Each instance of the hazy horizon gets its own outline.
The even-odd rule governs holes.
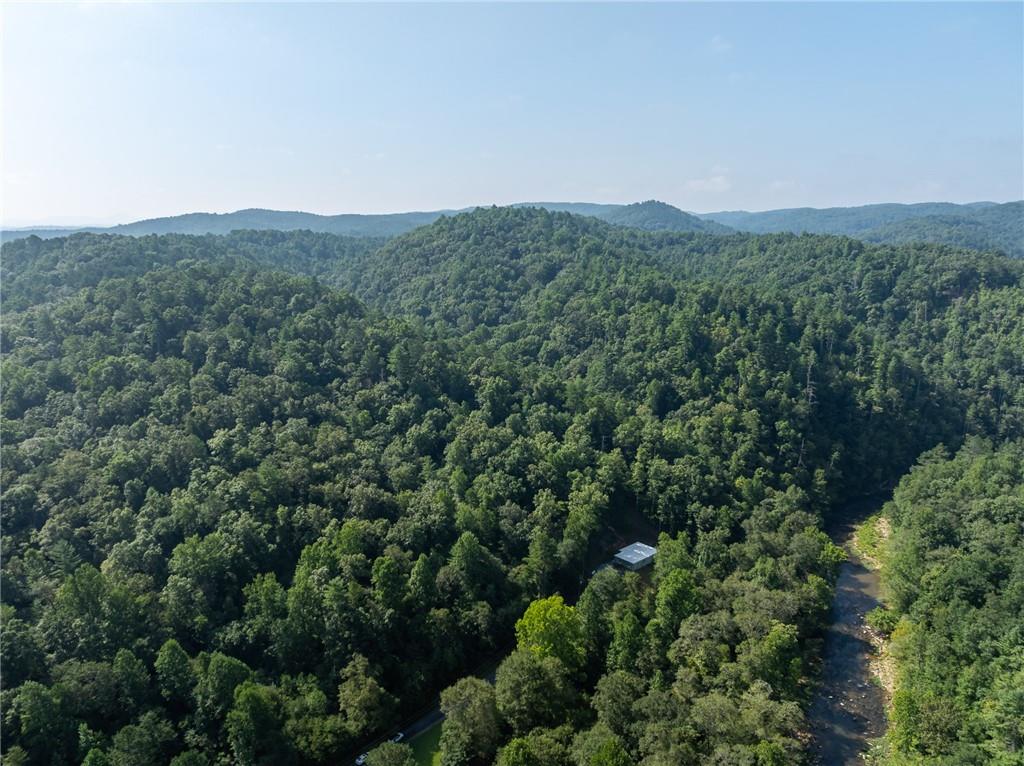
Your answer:
[[[3,227],[103,225],[191,213],[260,208],[325,214],[427,211],[544,200],[626,203],[655,198],[694,212],[944,201],[1009,201],[1024,198],[1024,53],[1020,34],[1024,5],[1008,4],[626,5],[199,5],[79,4],[3,6]]]
[[[49,222],[18,224],[0,224],[0,228],[11,231],[33,229],[63,229],[114,227],[119,225],[199,214],[229,215],[249,210],[265,210],[273,212],[311,214],[326,217],[345,215],[385,216],[416,213],[453,212],[489,207],[493,204],[499,206],[518,205],[578,204],[619,205],[635,204],[652,198],[625,202],[594,200],[560,200],[548,199],[526,200],[509,203],[481,203],[460,208],[442,207],[429,210],[399,210],[352,213],[348,211],[322,212],[289,208],[267,208],[241,207],[222,211],[200,210],[191,210],[137,219],[100,222],[93,221]],[[895,203],[887,201],[871,202],[860,205],[819,207],[808,205],[794,205],[783,208],[767,208],[759,210],[744,209],[688,210],[683,211],[696,215],[731,212],[761,213],[787,209],[816,209],[868,207],[877,205],[896,204],[904,205],[941,204],[971,205],[982,204],[1003,204],[1024,200],[1012,199],[997,201],[989,199],[982,199],[960,202],[938,199]]]

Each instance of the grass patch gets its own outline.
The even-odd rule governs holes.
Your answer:
[[[867,624],[870,628],[886,637],[890,636],[896,628],[899,621],[899,615],[895,612],[881,606],[875,608],[868,612],[865,619]]]
[[[413,739],[409,743],[413,751],[417,766],[440,766],[441,756],[439,744],[441,732],[441,723]]]
[[[885,542],[888,536],[888,523],[881,513],[876,513],[868,518],[855,529],[854,543],[858,552],[863,560],[872,568],[880,568],[883,559]]]

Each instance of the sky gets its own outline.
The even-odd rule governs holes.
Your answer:
[[[929,201],[1006,201],[1024,196],[1024,3],[858,3],[800,4],[466,4],[428,5],[278,4],[4,4],[0,12],[2,219],[3,225],[107,224],[194,211],[224,212],[251,207],[331,213],[429,210],[530,201],[630,202],[654,198],[694,211]]]

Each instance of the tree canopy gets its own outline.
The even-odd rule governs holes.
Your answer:
[[[1013,753],[1020,636],[1011,629],[1020,546],[1013,444],[1024,438],[1024,305],[1021,261],[940,245],[876,246],[840,236],[646,231],[534,208],[495,208],[451,216],[388,242],[299,231],[129,237],[85,234],[45,241],[33,237],[3,244],[2,404],[2,609],[4,758],[14,764],[334,763],[379,738],[442,693],[444,763],[691,764],[796,763],[803,757],[803,714],[840,556],[821,528],[844,499],[892,488],[923,453],[930,456],[898,489],[892,581],[910,658],[916,641],[949,648],[919,662],[930,671],[900,702],[904,750],[922,755]],[[643,575],[596,569],[628,533],[658,545],[657,566]],[[514,637],[519,647],[500,665],[494,686],[466,674],[505,653]],[[985,639],[978,666],[969,661],[968,635]],[[982,618],[986,627],[965,632],[950,625]],[[939,444],[959,456],[937,469]],[[407,753],[390,748],[374,758],[400,762]]]

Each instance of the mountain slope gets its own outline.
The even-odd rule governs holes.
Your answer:
[[[701,214],[701,218],[718,222],[739,230],[760,233],[778,232],[840,234],[873,242],[897,244],[915,241],[949,244],[981,250],[999,249],[1014,257],[1024,257],[1024,202],[995,203],[980,202],[963,205],[950,203],[884,204],[857,207],[820,209],[810,208],[781,209],[761,212],[729,211]]]
[[[648,200],[643,202],[624,204],[567,203],[549,202],[525,203],[517,204],[512,207],[533,207],[540,208],[553,212],[565,212],[573,214],[594,217],[614,225],[653,231],[727,233],[734,231],[729,227],[710,220],[706,220],[663,202],[655,200]]]
[[[650,200],[643,202],[617,207],[597,217],[615,225],[644,229],[650,231],[696,231],[712,233],[730,233],[732,228],[714,221],[705,220],[660,201]]]
[[[533,762],[569,766],[572,742],[614,753],[614,764],[802,763],[803,712],[840,555],[819,527],[832,502],[890,484],[922,450],[972,434],[1008,439],[1024,435],[1024,261],[938,245],[878,246],[834,235],[657,233],[542,209],[489,208],[449,217],[375,247],[372,242],[304,231],[134,237],[87,234],[3,244],[3,524],[4,763],[89,764],[235,763],[256,752],[266,764],[347,764],[456,679],[495,655],[515,631],[521,646],[497,669],[495,683],[459,682],[455,691],[486,704],[493,727],[485,763],[520,725],[504,752],[538,740],[547,750]],[[607,570],[586,576],[632,528],[660,546],[650,578]],[[951,580],[913,579],[969,597],[1013,562],[991,558],[993,528],[980,524],[977,564]],[[526,643],[544,611],[571,650],[541,657]],[[457,752],[460,718],[447,716],[441,748]],[[945,551],[951,538],[929,508],[921,518]],[[368,307],[321,282],[357,289]],[[1014,522],[1001,502],[987,516]],[[315,273],[321,281],[285,275],[282,269]]]
[[[931,215],[880,226],[866,232],[861,236],[866,241],[897,244],[912,242],[933,242],[980,250],[1000,250],[1013,257],[1024,258],[1024,201],[973,209],[966,214]]]
[[[354,262],[351,286],[365,300],[386,311],[466,323],[474,329],[509,322],[537,298],[532,292],[573,273],[592,279],[623,273],[640,282],[648,271],[663,279],[703,280],[787,291],[805,296],[861,291],[863,299],[884,309],[886,298],[897,295],[901,304],[915,298],[905,291],[925,273],[930,273],[936,285],[928,298],[952,301],[957,292],[975,288],[981,275],[990,285],[1016,281],[1019,264],[1001,257],[934,245],[917,244],[899,247],[869,244],[833,235],[749,234],[711,235],[705,232],[653,232],[615,226],[593,218],[533,208],[489,208],[449,217],[388,242],[380,249]]]
[[[906,220],[932,215],[962,214],[966,211],[981,209],[994,203],[974,203],[970,205],[928,202],[915,204],[886,203],[851,207],[813,208],[809,207],[780,209],[759,212],[737,211],[723,211],[699,214],[701,218],[718,222],[740,230],[762,233],[785,232],[831,233],[855,236],[871,229]]]
[[[50,228],[13,229],[2,231],[2,240],[9,241],[34,235],[43,239],[66,236],[78,232],[142,236],[154,234],[224,234],[239,230],[300,230],[360,237],[388,237],[400,235],[433,222],[442,216],[467,210],[448,210],[386,214],[356,214],[320,215],[311,213],[260,209],[246,209],[224,214],[198,212],[175,216],[142,220],[110,227]],[[521,203],[513,207],[534,207],[595,217],[618,225],[653,230],[728,232],[728,227],[700,219],[662,202],[649,201],[630,205],[579,203]]]
[[[160,266],[175,266],[185,261],[231,261],[236,266],[281,271],[303,276],[313,276],[328,284],[347,284],[347,273],[363,258],[383,245],[387,238],[341,236],[307,231],[245,230],[226,235],[193,235],[175,234],[134,237],[83,232],[52,239],[29,237],[4,243],[0,265],[0,282],[4,287],[4,310],[10,311],[56,301],[85,287],[93,287],[104,279],[119,277],[137,277]]]
[[[306,230],[352,236],[394,236],[435,220],[447,211],[418,212],[372,215],[348,214],[325,216],[310,213],[252,209],[246,209],[223,215],[200,213],[144,221],[113,227],[110,232],[120,234],[204,233],[225,234],[233,230],[246,229]]]
[[[758,233],[801,233],[840,234],[879,243],[934,242],[978,249],[999,249],[1015,257],[1024,257],[1024,201],[1001,204],[982,202],[960,205],[950,203],[884,204],[845,208],[796,208],[761,212],[725,211],[693,215],[660,201],[653,200],[625,205],[572,202],[519,203],[511,207],[532,207],[593,217],[615,225],[654,231],[698,232],[722,234],[737,230]],[[329,216],[300,212],[248,209],[225,214],[197,213],[138,221],[111,227],[13,229],[0,232],[0,240],[9,241],[34,235],[44,239],[66,236],[74,232],[107,233],[141,236],[149,234],[226,234],[236,230],[299,230],[364,237],[395,237],[435,221],[442,216],[468,209],[372,215],[347,214]]]
[[[283,231],[302,230],[351,236],[395,236],[432,222],[449,211],[414,212],[376,215],[346,214],[327,216],[310,213],[256,209],[247,209],[223,214],[197,212],[175,216],[143,220],[111,227],[85,227],[69,231],[65,228],[10,230],[2,232],[5,241],[34,235],[44,239],[68,235],[71,231],[139,236],[154,234],[226,234],[236,230],[279,230]]]

